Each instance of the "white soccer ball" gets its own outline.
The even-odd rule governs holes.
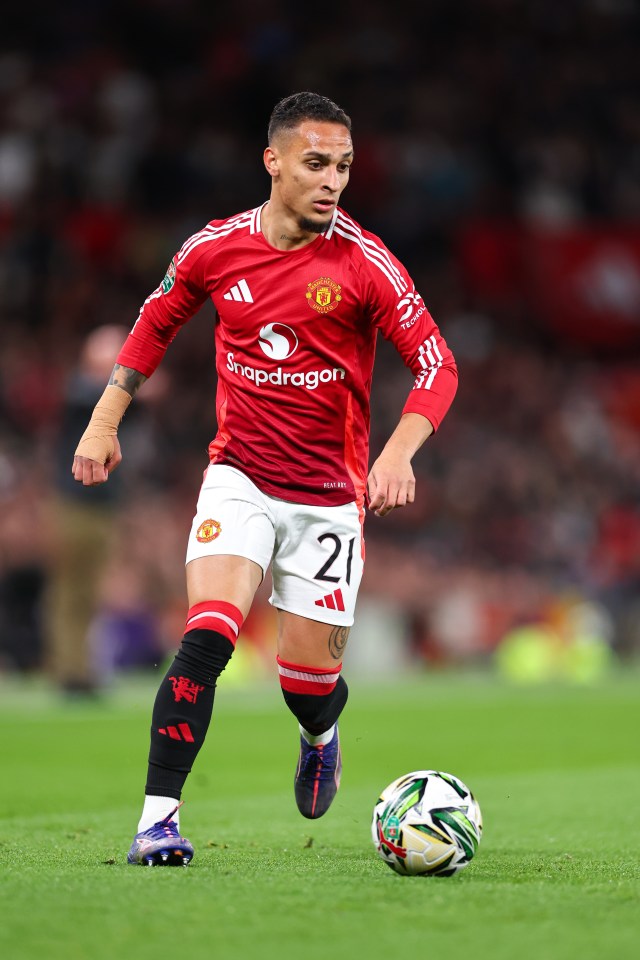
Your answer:
[[[402,875],[411,876],[450,876],[466,866],[475,855],[482,835],[482,817],[479,805],[469,788],[458,778],[448,773],[432,770],[422,770],[409,773],[397,779],[384,789],[374,808],[372,824],[372,837],[377,853],[391,869]]]

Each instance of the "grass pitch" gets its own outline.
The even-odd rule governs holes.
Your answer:
[[[640,833],[638,827],[640,703],[637,674],[625,674],[588,689],[554,687],[517,690],[488,677],[438,675],[374,687],[350,677],[351,699],[340,726],[344,760],[343,784],[332,808],[321,821],[305,821],[296,811],[291,783],[297,754],[297,732],[276,685],[244,690],[219,688],[213,725],[186,791],[181,826],[197,849],[189,868],[132,868],[124,860],[139,814],[146,765],[147,733],[155,678],[123,682],[101,705],[65,705],[45,690],[5,679],[0,685],[2,738],[0,955],[8,960],[105,960],[127,955],[140,960],[162,957],[333,960],[403,956],[568,960],[636,957],[640,925]],[[486,825],[476,860],[454,878],[402,878],[377,858],[370,840],[370,817],[380,789],[399,775],[420,768],[438,768],[459,775],[478,796]]]

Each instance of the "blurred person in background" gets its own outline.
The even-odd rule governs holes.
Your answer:
[[[52,558],[48,592],[48,645],[46,657],[47,672],[59,689],[70,696],[92,695],[98,691],[101,682],[97,664],[98,657],[91,644],[91,625],[96,615],[101,581],[110,553],[115,511],[121,492],[120,480],[84,491],[79,488],[69,473],[68,465],[76,445],[77,439],[101,394],[127,330],[117,325],[103,325],[91,332],[83,344],[77,364],[69,379],[64,393],[59,432],[55,446],[55,488],[53,517]]]
[[[171,263],[161,284],[146,300],[75,453],[72,475],[85,486],[101,488],[122,459],[116,430],[135,392],[157,367],[179,329],[211,297],[217,312],[216,338],[218,434],[213,442],[187,549],[188,614],[183,643],[159,688],[154,707],[144,808],[128,858],[131,864],[174,865],[190,862],[194,848],[178,831],[181,790],[207,734],[217,681],[233,653],[237,637],[267,569],[273,573],[272,602],[279,612],[278,667],[284,700],[299,723],[300,749],[294,793],[300,813],[312,820],[325,814],[340,782],[341,760],[337,722],[347,699],[347,686],[341,674],[342,656],[352,622],[364,561],[363,524],[365,500],[378,517],[414,501],[413,456],[445,417],[458,385],[454,359],[406,270],[377,237],[363,229],[337,206],[353,161],[350,118],[329,99],[306,91],[283,99],[272,111],[264,163],[272,182],[269,202],[225,220],[216,220],[188,239]],[[390,340],[415,378],[398,425],[368,472],[371,378],[378,330]]]
[[[43,495],[42,486],[38,481],[41,471],[34,471],[14,449],[5,449],[4,438],[0,436],[0,672],[17,670],[25,674],[42,669],[45,623],[43,598],[46,590],[47,570],[51,549],[51,531],[49,499]]]

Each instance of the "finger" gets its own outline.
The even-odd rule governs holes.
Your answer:
[[[381,505],[376,511],[376,515],[383,517],[396,508],[405,506],[408,501],[408,491],[405,485],[394,482],[389,482],[385,496]]]
[[[94,486],[105,482],[108,478],[108,472],[106,467],[96,461],[87,458],[76,456],[74,459],[74,478],[79,482],[86,486]]]
[[[396,509],[398,507],[402,507],[406,506],[408,493],[407,489],[407,485],[404,483],[400,483],[396,489],[395,496],[393,501],[393,505]]]
[[[386,515],[392,507],[389,500],[388,491],[387,486],[379,486],[376,497],[371,506],[371,508],[377,517]]]
[[[122,456],[114,454],[115,455],[106,462],[105,467],[108,475],[112,473],[120,463],[122,460]]]
[[[390,483],[389,488],[389,493],[387,499],[387,505],[393,509],[402,507],[414,502],[415,496],[415,479],[414,478],[396,483]]]
[[[414,502],[415,498],[415,479],[413,478],[405,482],[400,484],[396,501],[396,506],[401,507]]]
[[[94,486],[105,482],[108,477],[108,473],[107,469],[104,465],[92,460],[85,460],[83,475],[83,484],[87,486]]]
[[[398,499],[400,495],[401,488],[397,482],[397,481],[392,480],[388,482],[385,499],[385,507],[388,508],[387,512],[398,505]]]
[[[92,467],[93,467],[92,478],[92,485],[96,485],[101,484],[107,481],[109,476],[109,472],[106,466],[93,462]]]
[[[370,474],[367,482],[367,486],[369,499],[369,507],[373,512],[384,503],[384,496],[382,492],[382,489],[373,473]]]
[[[378,487],[373,497],[370,497],[369,508],[374,512],[376,512],[385,504],[386,498],[383,488]]]

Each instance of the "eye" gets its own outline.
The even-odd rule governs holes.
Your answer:
[[[316,160],[311,160],[307,162],[307,164],[310,169],[317,170],[321,169],[322,165],[320,161]]]

